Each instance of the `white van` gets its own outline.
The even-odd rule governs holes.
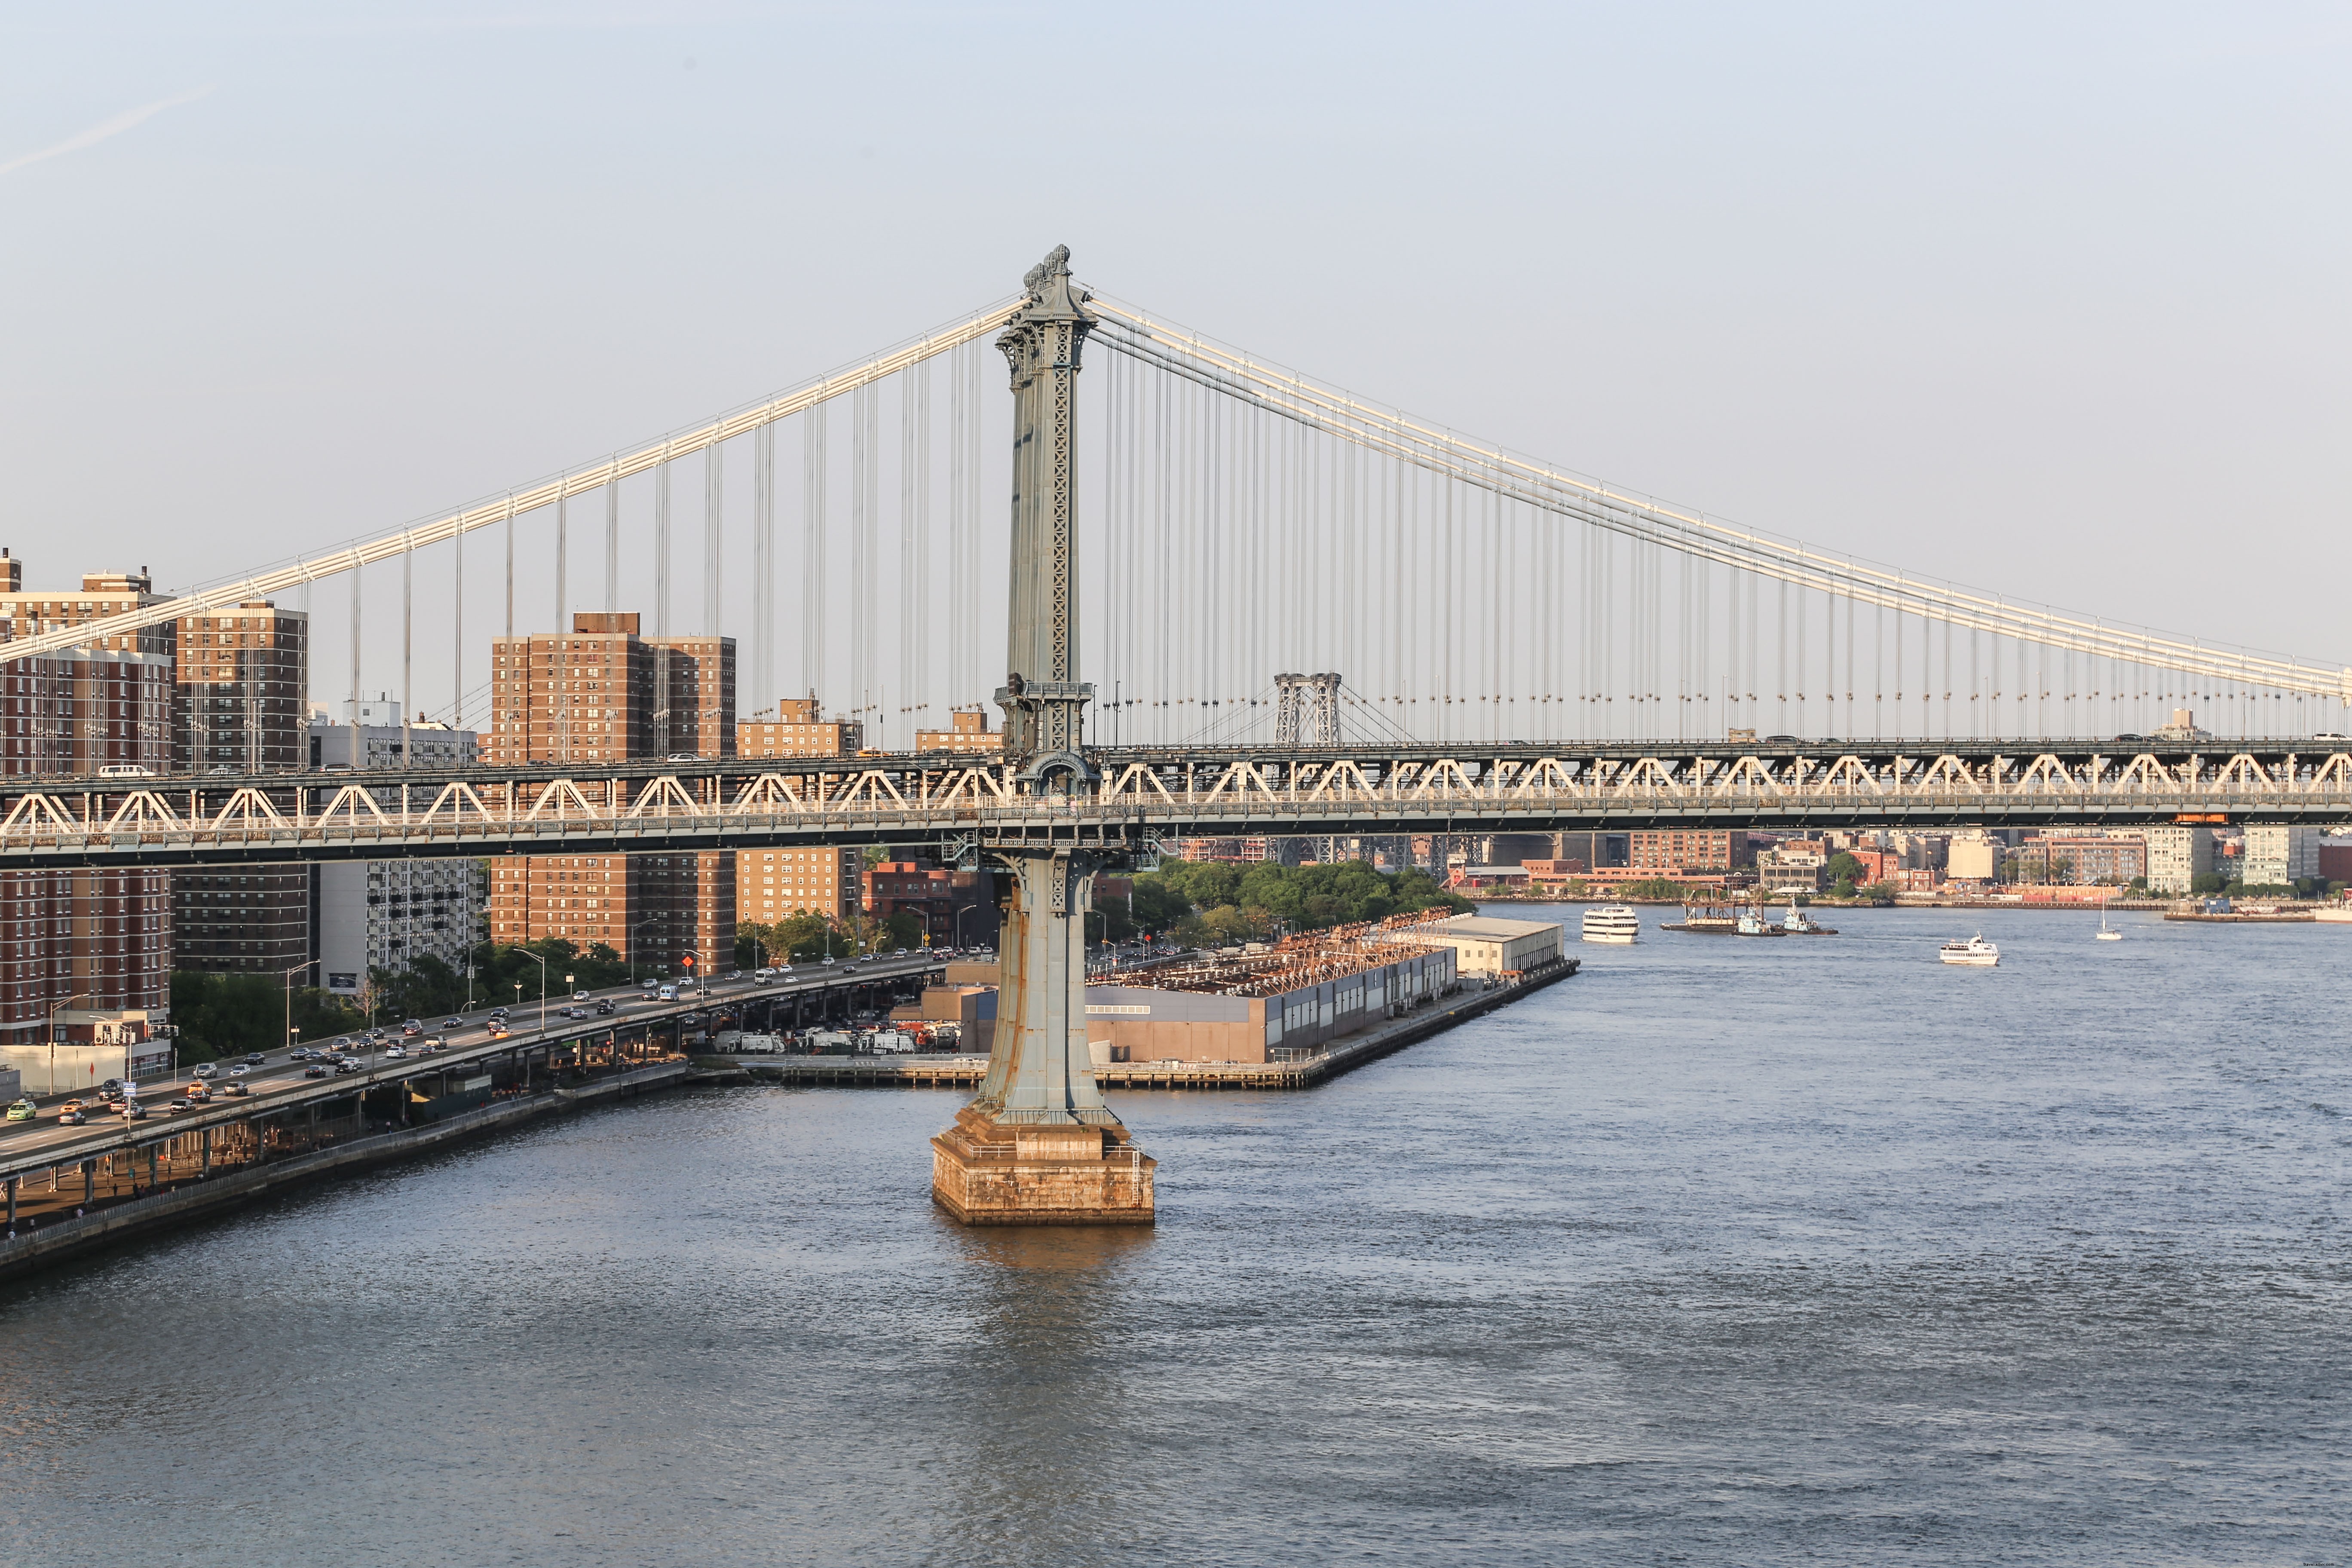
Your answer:
[[[101,766],[98,771],[98,777],[108,778],[151,777],[155,776],[152,770],[142,765],[117,763]]]
[[[657,989],[656,999],[663,1002],[671,1002],[677,1000],[677,987],[674,984],[663,984]]]
[[[762,967],[754,971],[754,978],[756,983],[763,984],[772,983],[775,977],[776,973],[773,968]]]

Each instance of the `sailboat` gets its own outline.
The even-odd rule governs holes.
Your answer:
[[[2100,908],[2101,919],[2100,927],[2095,935],[2095,940],[2105,942],[2120,942],[2124,934],[2120,930],[2112,928],[2107,924],[2107,900],[2103,897]]]

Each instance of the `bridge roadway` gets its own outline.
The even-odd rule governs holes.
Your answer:
[[[1188,836],[1382,835],[1678,826],[1774,827],[2147,825],[2185,821],[2352,823],[2352,742],[2322,735],[2300,741],[1850,742],[1351,746],[1322,751],[1264,748],[1096,749],[1101,791],[1077,800],[1022,795],[998,763],[939,752],[820,759],[717,759],[600,765],[154,777],[0,778],[0,868],[180,866],[422,857],[688,852],[773,846],[940,843],[951,858],[982,847],[1090,846],[1148,852],[1154,843]]]
[[[58,1123],[56,1111],[67,1095],[47,1096],[34,1121],[0,1124],[0,1181],[261,1118],[296,1113],[384,1086],[488,1063],[509,1053],[563,1046],[618,1028],[638,1031],[717,1005],[837,992],[879,982],[905,980],[941,970],[945,958],[925,952],[876,957],[851,970],[803,968],[793,981],[761,985],[747,974],[713,982],[707,993],[667,1004],[643,1001],[635,986],[592,993],[622,1004],[612,1016],[566,1020],[555,1016],[557,1007],[572,1004],[549,995],[549,1027],[537,1028],[537,998],[513,1009],[514,1033],[493,1041],[488,1034],[488,1005],[467,1014],[461,1030],[427,1029],[448,1042],[447,1052],[383,1060],[360,1073],[313,1080],[303,1076],[305,1065],[278,1051],[245,1077],[250,1094],[231,1098],[216,1091],[229,1075],[224,1061],[211,1106],[175,1113],[160,1110],[163,1101],[192,1081],[191,1070],[140,1083],[140,1099],[152,1109],[145,1119],[132,1122],[108,1110],[78,1128]]]

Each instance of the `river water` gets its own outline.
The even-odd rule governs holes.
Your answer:
[[[1157,1232],[965,1232],[927,1204],[928,1143],[960,1098],[932,1091],[703,1089],[596,1111],[205,1224],[0,1291],[0,1561],[17,1565],[1497,1563],[2340,1563],[2352,1559],[2352,1266],[2345,1224],[2352,1089],[2342,1002],[2352,927],[2193,927],[2126,916],[2126,942],[2095,944],[2090,916],[2015,912],[1982,916],[2005,961],[1991,972],[1939,967],[1933,948],[1979,917],[1895,910],[1832,914],[1839,938],[1762,942],[1656,933],[1632,949],[1585,947],[1582,975],[1314,1092],[1281,1096],[1120,1094],[1113,1102],[1162,1163]]]

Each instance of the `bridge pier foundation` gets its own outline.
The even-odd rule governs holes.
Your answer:
[[[1153,1224],[1155,1161],[1144,1154],[1103,1100],[1091,1070],[1085,1011],[1085,919],[1097,862],[1082,853],[1064,852],[1011,858],[1016,889],[1000,944],[1001,981],[990,1067],[980,1093],[934,1140],[934,1200],[960,1222],[974,1226]]]

